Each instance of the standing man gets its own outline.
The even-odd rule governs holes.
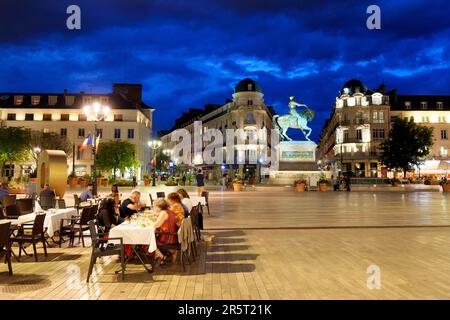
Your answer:
[[[197,175],[196,174],[197,188],[197,192],[200,197],[204,189],[204,175],[202,169],[199,169]]]
[[[7,186],[9,186],[5,183],[1,183],[0,186],[0,204],[2,204],[4,196],[9,194]]]

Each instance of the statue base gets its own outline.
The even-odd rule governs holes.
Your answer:
[[[321,173],[317,161],[317,144],[311,141],[282,141],[276,146],[278,166],[277,170],[271,170],[270,173],[269,183],[281,185],[292,184],[293,186],[294,181],[301,178],[307,180],[309,185],[314,186],[316,185]]]

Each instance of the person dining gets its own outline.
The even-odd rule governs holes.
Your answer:
[[[161,198],[155,200],[154,205],[155,212],[157,216],[154,227],[156,232],[164,232],[177,233],[179,226],[177,223],[177,218],[175,213],[169,208],[169,203],[165,200]],[[170,256],[172,256],[172,261],[176,261],[176,251],[172,252],[168,250],[163,253],[159,247],[155,250],[156,259],[160,259],[160,265],[164,265],[168,261]],[[170,244],[174,244],[178,243],[178,239],[177,235],[171,235],[163,234],[156,237],[157,246],[162,246]]]
[[[118,186],[117,184],[113,184],[111,188],[111,197],[113,197],[115,201],[115,205],[118,206],[120,203],[120,196]]]
[[[187,208],[183,205],[182,205],[180,196],[176,192],[172,192],[167,195],[167,201],[170,207],[170,210],[173,211],[176,217],[178,227],[181,226],[182,221],[185,217],[189,216],[189,212]]]
[[[115,204],[115,200],[111,197],[107,197],[100,202],[99,211],[97,216],[99,228],[103,234],[108,234],[111,229],[118,225],[122,222],[120,217],[118,208]]]
[[[85,202],[89,199],[93,199],[94,197],[93,193],[92,192],[93,188],[93,184],[89,184],[83,191],[79,197],[79,198],[81,202]]]
[[[197,192],[200,197],[204,189],[204,181],[205,177],[203,173],[202,169],[199,169],[197,174],[196,176],[197,188]]]
[[[136,213],[144,207],[145,207],[145,204],[141,203],[140,200],[140,192],[137,190],[133,190],[130,194],[128,198],[122,201],[120,208],[120,214],[121,218],[125,218],[126,219],[130,217],[134,214]]]
[[[177,191],[181,199],[181,202],[188,210],[189,213],[191,211],[193,207],[193,203],[185,189],[181,188]]]
[[[42,196],[55,197],[55,193],[50,187],[48,183],[46,183],[44,189],[40,192],[39,196],[42,197]]]

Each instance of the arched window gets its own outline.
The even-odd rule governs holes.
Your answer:
[[[252,112],[249,112],[248,114],[247,112],[246,121],[250,122],[254,122],[255,121],[254,116]]]

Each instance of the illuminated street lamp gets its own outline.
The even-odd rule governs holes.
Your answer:
[[[93,146],[92,150],[93,156],[93,167],[92,171],[93,189],[93,195],[97,195],[96,167],[96,155],[98,146],[97,145],[97,138],[96,140],[97,132],[97,122],[104,120],[108,115],[110,111],[109,106],[101,105],[97,102],[95,102],[92,107],[90,105],[86,105],[83,107],[83,111],[87,118],[87,121],[94,121],[94,125]]]
[[[152,149],[153,153],[153,163],[154,169],[153,167],[152,182],[152,186],[156,186],[156,151],[161,147],[162,143],[161,141],[157,140],[152,140],[148,142],[149,147]]]

